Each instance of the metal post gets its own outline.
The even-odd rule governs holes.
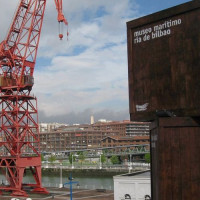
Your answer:
[[[72,169],[74,169],[73,158],[73,153],[72,156]]]
[[[72,180],[70,180],[70,200],[72,200]]]
[[[62,178],[62,163],[60,163],[60,183],[59,188],[62,188],[63,187]]]
[[[131,162],[132,158],[131,160],[132,155],[130,153],[130,157],[129,168],[129,174],[132,169],[132,160]]]
[[[100,167],[98,168],[102,169],[101,158],[101,153],[100,155]]]
[[[71,181],[73,180],[72,175],[73,174],[70,174],[69,181],[69,182],[63,184],[65,185],[69,184],[70,186],[70,200],[72,200],[72,185],[75,184],[79,184],[79,182],[75,181]]]

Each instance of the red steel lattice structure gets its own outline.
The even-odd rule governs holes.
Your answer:
[[[12,191],[12,195],[27,196],[27,194],[24,190],[25,185],[33,188],[32,192],[44,193],[48,193],[46,189],[42,187],[41,176],[41,160],[38,122],[37,99],[31,93],[34,82],[33,76],[39,42],[43,20],[46,3],[46,0],[21,0],[7,36],[5,40],[0,45],[0,170],[5,175],[9,185],[0,187],[0,191],[5,190]],[[55,0],[56,7],[58,12],[58,21],[67,25],[67,22],[62,12],[62,0]],[[35,180],[34,184],[23,184],[23,178],[26,170],[30,169]],[[62,39],[63,35],[59,34],[60,39]]]

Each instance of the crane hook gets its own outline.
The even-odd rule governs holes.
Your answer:
[[[64,39],[63,38],[63,34],[60,33],[59,36],[60,40]]]

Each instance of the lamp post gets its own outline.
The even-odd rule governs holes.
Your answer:
[[[100,155],[100,164],[99,168],[102,169],[101,157],[101,153]]]
[[[74,169],[73,157],[73,153],[72,156],[72,169]]]
[[[64,183],[64,185],[65,185],[69,184],[70,186],[70,200],[72,200],[72,185],[75,184],[79,184],[79,182],[77,181],[73,181],[72,175],[70,172],[70,175],[68,179],[69,179],[69,182]]]
[[[131,160],[132,155],[130,153],[130,159],[129,170],[129,174],[132,169],[132,158]]]
[[[60,181],[59,188],[62,188],[63,187],[62,178],[62,163],[60,163]]]

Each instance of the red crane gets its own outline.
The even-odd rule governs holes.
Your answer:
[[[41,161],[40,146],[38,122],[37,100],[35,96],[31,95],[31,92],[34,82],[33,76],[41,31],[46,4],[46,0],[20,0],[15,16],[7,36],[5,40],[1,42],[0,47],[0,170],[5,176],[8,182],[8,186],[0,186],[0,194],[4,191],[12,191],[12,195],[27,196],[27,193],[23,190],[29,186],[33,188],[32,192],[44,193],[48,193],[46,189],[42,187],[41,176]],[[54,0],[58,14],[58,22],[63,23],[67,25],[67,21],[62,12],[62,0]],[[23,178],[27,170],[30,170],[34,178],[35,182],[32,184],[23,184]],[[61,40],[63,36],[60,32],[59,36]]]

